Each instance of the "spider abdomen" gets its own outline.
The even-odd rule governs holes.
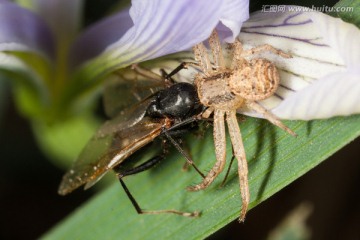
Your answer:
[[[236,95],[243,97],[244,99],[257,101],[265,99],[269,97],[274,94],[278,87],[279,83],[279,75],[275,65],[271,62],[265,59],[253,59],[249,61],[244,61],[235,69],[232,77],[230,78],[229,83],[232,92]]]

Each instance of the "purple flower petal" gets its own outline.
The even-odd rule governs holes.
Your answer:
[[[4,1],[0,1],[0,51],[24,51],[35,52],[46,56],[50,58],[54,57],[54,42],[50,31],[43,21],[33,13],[10,2]]]
[[[133,21],[134,25],[128,29],[124,35],[105,49],[97,60],[91,66],[96,73],[99,73],[113,69],[123,67],[135,62],[139,62],[172,53],[188,49],[194,45],[206,39],[221,19],[224,26],[229,26],[232,31],[239,31],[241,24],[240,20],[246,19],[248,14],[248,0],[227,1],[219,0],[208,1],[206,0],[192,0],[172,1],[154,0],[150,1],[133,0],[130,15]],[[109,21],[113,24],[106,27],[115,31],[117,26],[123,32],[120,21],[116,27],[115,22]],[[80,52],[85,53],[86,44],[90,47],[85,41],[89,38],[85,38],[76,44],[85,44]],[[102,41],[111,42],[107,40],[99,40],[100,38],[107,39],[106,35],[102,36],[98,35],[97,39],[93,39],[93,43]],[[100,49],[92,44],[91,48]],[[75,51],[74,55],[78,55],[78,52],[74,47]],[[233,36],[238,34],[238,32],[232,32]],[[85,56],[79,59],[86,60]],[[236,7],[242,9],[233,9]],[[228,40],[234,38],[231,36]],[[104,27],[106,25],[98,25]],[[109,39],[113,39],[112,35]]]
[[[33,10],[39,14],[45,21],[52,31],[57,40],[56,44],[58,45],[59,53],[65,54],[68,50],[80,28],[81,16],[83,4],[83,0],[30,0],[32,3]]]
[[[220,37],[226,42],[233,42],[239,33],[243,22],[245,22],[249,17],[249,1],[240,1],[226,0],[224,5],[225,5],[223,13],[220,18],[220,22],[216,28],[218,32]]]
[[[72,66],[75,66],[84,61],[92,58],[96,56],[103,51],[107,47],[111,44],[115,42],[123,36],[133,25],[132,19],[129,14],[129,9],[125,9],[119,13],[110,17],[91,26],[83,33],[77,38],[70,51],[71,56],[70,58]]]

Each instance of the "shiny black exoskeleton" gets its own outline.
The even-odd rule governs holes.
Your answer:
[[[186,83],[177,83],[170,86],[170,87],[160,91],[156,94],[154,100],[152,101],[147,109],[146,114],[147,116],[155,118],[161,118],[165,116],[171,118],[179,120],[183,120],[200,113],[202,108],[195,88],[192,84]]]

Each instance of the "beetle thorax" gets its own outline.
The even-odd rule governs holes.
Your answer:
[[[244,102],[243,98],[234,94],[231,89],[229,85],[229,81],[233,76],[233,72],[230,70],[226,70],[222,71],[216,71],[212,73],[205,76],[201,74],[196,75],[194,83],[195,83],[200,101],[202,104],[208,107],[213,107],[217,109],[227,110],[231,110],[236,109],[241,107]]]

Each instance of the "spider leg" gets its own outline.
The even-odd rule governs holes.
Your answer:
[[[212,66],[208,55],[207,50],[203,43],[202,42],[197,44],[193,47],[194,57],[195,55],[195,60],[198,62],[201,69],[204,73],[208,73],[212,72]]]
[[[265,45],[262,45],[252,48],[248,50],[244,50],[242,53],[242,57],[246,57],[249,56],[263,52],[271,52],[282,57],[287,58],[292,58],[292,56],[291,55],[284,52],[280,50],[275,48],[272,46],[268,44],[263,44]]]
[[[214,63],[214,65],[217,70],[221,70],[225,69],[225,61],[223,55],[220,41],[216,30],[213,30],[213,31],[209,38],[209,44],[212,51]]]
[[[236,115],[236,111],[226,111],[226,119],[228,126],[229,133],[233,148],[234,154],[238,161],[238,172],[240,185],[240,189],[242,201],[242,207],[239,220],[240,222],[244,221],[250,199],[249,187],[248,182],[248,169],[245,151],[243,144],[240,129],[237,120]]]
[[[242,44],[237,38],[233,44],[232,43],[233,53],[233,57],[231,65],[231,69],[235,69],[236,67],[240,65],[239,62],[240,61],[241,61],[243,57],[242,55],[243,49]]]
[[[214,108],[212,107],[207,107],[209,108],[205,109],[205,111],[203,111],[202,115],[201,113],[202,118],[207,119],[208,119],[213,112],[214,112]]]
[[[137,64],[133,64],[131,67],[134,71],[141,75],[150,79],[158,80],[160,83],[164,82],[164,77],[163,77],[160,75],[155,73],[148,69],[141,67]]]
[[[189,186],[186,190],[192,191],[196,191],[201,190],[206,188],[210,185],[223,169],[225,165],[226,157],[226,145],[225,126],[224,117],[225,111],[221,110],[215,110],[214,115],[214,139],[216,159],[217,159],[216,163],[203,180],[202,182],[194,186]]]
[[[265,108],[258,103],[254,101],[247,101],[246,103],[247,107],[263,115],[264,119],[265,118],[273,124],[279,127],[290,134],[291,135],[296,137],[298,135],[294,132],[284,124],[273,114]]]

